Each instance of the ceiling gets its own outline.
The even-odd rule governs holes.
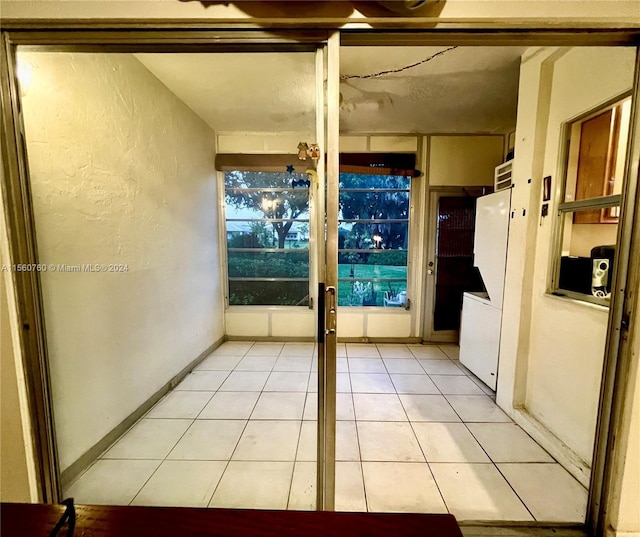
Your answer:
[[[520,56],[525,50],[521,47],[461,47],[446,51],[447,47],[342,47],[341,52],[341,75],[365,75],[402,68],[443,52],[430,60],[411,68],[377,77],[344,79],[340,86],[340,132],[433,133],[504,133],[513,131],[515,124]],[[161,81],[216,131],[296,132],[313,130],[315,114],[315,57],[313,53],[220,53],[182,54],[136,54],[137,58]]]

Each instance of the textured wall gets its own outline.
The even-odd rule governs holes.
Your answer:
[[[73,462],[224,333],[218,254],[218,204],[214,164],[214,132],[131,55],[113,54],[22,53],[19,60],[33,64],[33,82],[24,99],[25,119],[39,257],[40,262],[59,269],[41,274],[58,443],[62,470]],[[74,266],[85,264],[124,264],[126,272],[61,272],[59,264]]]
[[[548,269],[552,252],[555,207],[552,199],[548,217],[539,221],[542,176],[552,175],[554,193],[559,183],[558,166],[562,124],[628,90],[632,85],[634,49],[576,48],[551,59],[552,73],[540,82],[539,75],[541,67],[535,56],[523,63],[516,141],[513,206],[518,216],[513,220],[509,246],[509,270],[515,270],[508,278],[505,293],[505,320],[502,331],[498,402],[510,406],[510,394],[501,394],[500,390],[513,392],[512,382],[515,374],[516,404],[523,403],[527,411],[575,452],[589,466],[592,456],[608,316],[606,309],[546,295]],[[525,371],[513,372],[515,352],[519,352]],[[519,319],[514,308],[522,308],[523,319]],[[526,206],[529,219],[520,216]],[[529,185],[528,179],[532,177],[536,183]],[[524,342],[526,349],[518,348]]]

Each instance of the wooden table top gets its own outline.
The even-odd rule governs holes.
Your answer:
[[[109,536],[126,537],[193,537],[197,536],[234,537],[242,536],[269,537],[301,536],[306,537],[415,537],[419,536],[438,537],[463,537],[454,516],[445,514],[396,514],[250,510],[244,509],[137,507],[76,505],[76,525],[74,537],[105,537]],[[65,511],[65,507],[60,505],[1,503],[0,508],[0,536],[5,537],[47,537]],[[60,530],[59,537],[65,537],[66,525]]]

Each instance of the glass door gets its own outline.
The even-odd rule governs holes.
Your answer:
[[[162,51],[98,52],[74,46],[67,52],[17,47],[16,63],[29,166],[25,186],[31,194],[37,282],[41,285],[52,427],[62,497],[73,496],[78,503],[281,509],[333,509],[335,424],[336,274],[337,190],[337,112],[325,110],[325,81],[336,70],[337,36],[330,46],[301,45],[290,50],[176,53]],[[337,90],[337,73],[328,90]]]

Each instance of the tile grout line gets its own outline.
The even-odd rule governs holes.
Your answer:
[[[207,503],[207,508],[211,507],[211,503],[229,467],[231,460],[244,433],[249,423],[250,417],[253,412],[262,392],[262,390],[250,412],[243,428],[237,440],[234,448],[231,452],[227,460],[223,470],[220,475],[220,477]],[[247,351],[244,356],[246,357],[247,354],[256,343],[254,341]],[[238,363],[239,363],[243,360],[241,359]],[[266,379],[265,382],[266,385]]]

